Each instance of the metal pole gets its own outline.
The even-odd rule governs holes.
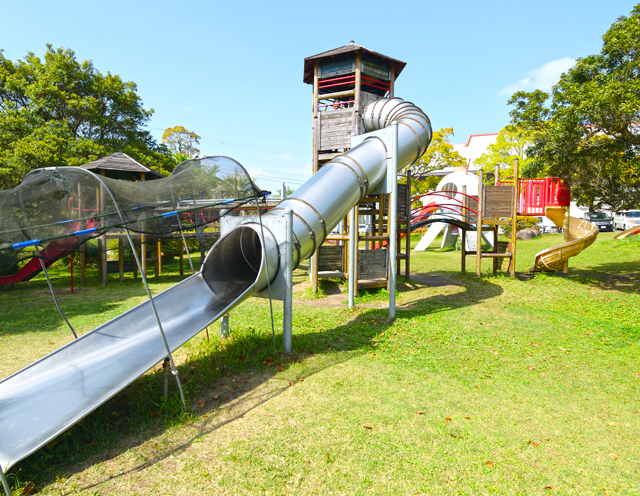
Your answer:
[[[391,159],[388,163],[388,178],[393,180],[391,182],[390,203],[388,213],[389,235],[389,316],[392,320],[396,315],[396,273],[397,243],[397,178],[398,156],[398,123],[394,122],[392,126],[392,155]]]
[[[220,322],[221,332],[221,336],[222,338],[226,338],[228,337],[230,332],[229,321],[229,317],[230,315],[228,313],[223,315]]]
[[[147,282],[147,278],[145,273],[142,269],[142,265],[138,256],[128,228],[125,228],[125,232],[136,262],[141,272],[141,278],[145,288],[163,340],[171,366],[171,373],[175,376],[182,402],[184,410],[188,411],[178,371],[175,365],[171,352],[163,327]]]
[[[12,492],[9,484],[4,473],[4,471],[0,465],[0,477],[2,484],[2,485],[7,496],[12,496]]]
[[[78,337],[74,329],[66,317],[61,308],[50,279],[44,262],[41,257],[40,252],[36,244],[35,248],[39,260],[46,279],[51,293],[58,311],[61,316],[64,320],[73,334],[75,339],[79,338]]]
[[[350,309],[355,307],[355,299],[356,269],[355,265],[357,245],[356,243],[358,224],[357,226],[356,212],[357,206],[350,210],[349,215],[349,244],[348,248],[349,252],[348,297],[348,306]]]
[[[285,249],[286,253],[284,271],[285,286],[283,308],[283,347],[285,353],[292,353],[292,278],[293,256],[293,210],[289,208],[284,210],[284,214],[286,221],[286,226]]]
[[[34,247],[49,287],[51,293],[58,311],[72,332],[76,340],[77,338],[77,334],[67,319],[60,306],[47,271],[46,266],[41,256],[37,243]],[[33,238],[34,231],[31,228],[30,222],[26,212],[26,209],[22,192],[24,188],[19,188],[19,197],[24,220],[27,227]]]
[[[283,200],[287,198],[286,189],[286,187],[285,182],[282,182],[281,185],[282,189],[281,190],[281,199],[283,199]]]

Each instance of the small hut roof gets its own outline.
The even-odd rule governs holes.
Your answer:
[[[110,155],[103,157],[82,165],[80,167],[84,169],[99,173],[100,170],[115,171],[127,173],[143,173],[148,174],[156,178],[165,177],[160,173],[143,165],[126,154],[121,152],[117,152]]]
[[[407,63],[376,52],[375,52],[352,42],[350,44],[309,57],[305,58],[304,63],[304,69],[303,82],[309,84],[313,84],[314,70],[315,63],[319,60],[339,57],[352,52],[356,52],[360,50],[365,54],[373,58],[376,58],[391,63],[394,67],[394,71],[396,79]]]

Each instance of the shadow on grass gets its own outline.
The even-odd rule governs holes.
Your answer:
[[[600,289],[610,291],[618,291],[626,293],[637,293],[640,289],[640,261],[636,263],[627,263],[623,262],[615,263],[605,263],[594,266],[588,269],[570,269],[569,274],[570,278],[582,284],[598,287]]]
[[[242,417],[281,394],[300,380],[350,359],[356,355],[374,350],[372,340],[394,325],[386,310],[366,308],[345,323],[323,331],[295,334],[296,316],[294,312],[294,354],[273,356],[272,336],[259,333],[253,329],[224,340],[216,338],[202,342],[179,368],[192,415],[181,415],[182,407],[174,385],[168,399],[162,397],[163,375],[160,369],[145,375],[49,444],[12,468],[12,473],[39,486],[49,484],[62,474],[68,477],[102,461],[106,461],[148,441],[175,425],[185,425],[191,432],[186,440],[163,440],[163,447],[153,449],[146,459],[127,471],[115,476],[103,476],[100,480],[79,490],[88,490],[116,477],[143,470],[174,454],[185,450],[200,438],[216,431]],[[475,305],[501,294],[503,288],[489,282],[444,273],[433,280],[434,286],[421,282],[423,275],[405,282],[400,291],[450,285],[464,287],[466,291],[447,294],[436,294],[415,301],[397,309],[397,321]],[[299,377],[291,365],[303,362],[304,368]],[[282,383],[277,383],[277,374],[282,374]],[[312,314],[320,310],[307,308]],[[275,337],[281,343],[282,334]],[[264,387],[271,380],[271,387]]]

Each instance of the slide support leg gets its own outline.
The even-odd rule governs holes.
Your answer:
[[[293,253],[293,209],[285,209],[284,213],[286,221],[286,236],[285,238],[286,252],[284,272],[285,284],[283,308],[283,348],[285,353],[292,353],[292,287]],[[283,182],[283,192],[284,190],[284,184]]]
[[[0,469],[0,480],[1,478],[2,485],[7,496],[12,496],[12,492],[9,484],[4,473],[4,471],[1,466]]]
[[[397,238],[397,170],[398,164],[397,160],[398,152],[398,123],[394,121],[392,129],[392,156],[390,161],[388,161],[388,169],[387,173],[392,180],[391,183],[390,202],[388,212],[389,236],[389,289],[389,317],[393,320],[396,316],[396,282]]]

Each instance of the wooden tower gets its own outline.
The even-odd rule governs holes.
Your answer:
[[[347,45],[306,58],[304,62],[304,82],[313,86],[313,128],[312,173],[317,173],[323,165],[350,149],[351,135],[364,134],[363,113],[366,106],[377,99],[393,97],[395,81],[406,63],[370,50],[351,42]],[[358,242],[364,241],[367,249],[358,251],[362,256],[356,255],[358,288],[387,286],[389,261],[385,246],[388,239],[386,216],[388,209],[388,195],[376,195],[363,199],[359,214],[368,220],[363,230],[357,225],[352,228],[360,230]],[[311,259],[310,272],[314,292],[318,291],[318,276],[346,276],[348,255],[346,248],[349,228],[345,219],[340,230],[327,237],[328,243],[321,246]],[[398,210],[398,220],[404,225],[407,236],[407,251],[396,256],[398,266],[401,259],[405,260],[407,277],[409,270],[408,241],[410,200],[410,187],[408,183],[398,192],[404,206]],[[397,230],[402,232],[402,225]]]

